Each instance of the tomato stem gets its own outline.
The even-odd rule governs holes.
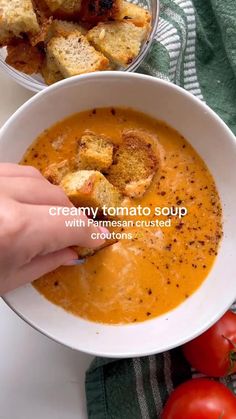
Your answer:
[[[235,366],[236,362],[236,351],[235,349],[229,352],[229,364],[230,364],[229,368],[228,375],[232,374],[234,371]]]
[[[235,371],[234,370],[236,362],[236,344],[229,338],[223,335],[221,336],[228,341],[232,346],[233,348],[229,353],[229,369],[227,375],[231,375],[230,374]]]
[[[233,347],[236,351],[236,344],[229,338],[223,335],[221,336],[228,341]]]
[[[232,362],[235,362],[236,360],[236,350],[234,350],[230,352],[230,358]]]

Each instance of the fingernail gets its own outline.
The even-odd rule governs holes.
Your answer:
[[[99,227],[100,232],[106,235],[104,236],[107,238],[109,238],[111,233],[110,232],[107,228],[103,227]]]
[[[85,259],[77,259],[70,261],[64,264],[63,266],[76,266],[84,264],[86,261]]]

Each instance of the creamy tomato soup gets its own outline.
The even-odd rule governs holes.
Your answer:
[[[49,164],[76,157],[78,142],[85,129],[89,129],[99,134],[104,134],[116,144],[121,142],[121,134],[124,129],[143,129],[156,136],[163,151],[162,164],[151,185],[144,197],[132,201],[133,206],[139,205],[153,209],[150,216],[131,218],[144,220],[147,224],[140,227],[122,227],[119,231],[132,233],[132,239],[123,239],[88,258],[83,266],[62,267],[34,282],[34,287],[50,301],[79,316],[97,322],[114,324],[144,321],[157,316],[174,308],[191,296],[206,278],[215,260],[222,232],[221,205],[214,181],[207,167],[191,145],[176,131],[162,122],[152,119],[145,115],[129,109],[94,109],[94,110],[73,115],[43,132],[27,152],[22,162],[34,166],[43,172]],[[156,217],[153,212],[156,207],[177,207],[187,207],[188,213],[183,219],[173,215]],[[149,227],[147,221],[171,219],[171,226]]]

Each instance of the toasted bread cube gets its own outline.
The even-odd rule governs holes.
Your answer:
[[[62,5],[65,0],[44,0],[48,7],[52,12],[56,10]]]
[[[116,207],[121,206],[122,198],[120,193],[100,172],[96,171],[85,170],[81,170],[73,173],[70,173],[63,178],[60,185],[72,203],[77,207],[82,207],[99,208],[101,212],[103,206],[110,207]]]
[[[73,249],[77,253],[78,257],[78,259],[82,259],[92,256],[96,253],[96,249],[89,248],[77,246],[74,246]]]
[[[62,74],[58,68],[56,64],[54,59],[47,54],[43,64],[41,71],[41,73],[46,83],[46,84],[50,85],[55,83],[63,79],[64,78]]]
[[[78,254],[78,258],[81,259],[86,258],[92,256],[99,251],[116,243],[117,243],[118,240],[116,239],[108,239],[102,246],[95,248],[85,248],[78,246],[73,248],[77,253]]]
[[[153,178],[153,176],[152,174],[146,178],[135,181],[132,181],[125,186],[124,193],[125,195],[130,197],[131,198],[139,198],[143,197],[150,186]]]
[[[49,41],[48,45],[47,50],[50,56],[54,58],[56,64],[65,78],[81,74],[102,70],[106,69],[109,63],[106,57],[104,57],[101,53],[96,51],[89,43],[85,37],[80,33],[80,32],[76,31],[66,37],[60,36],[54,37]]]
[[[35,12],[37,16],[40,25],[46,19],[52,17],[52,13],[45,0],[31,0],[33,4]]]
[[[6,63],[11,66],[17,70],[29,75],[39,73],[42,67],[44,59],[44,53],[37,48],[31,45],[28,40],[22,39],[15,39],[7,48],[7,52]]]
[[[46,43],[48,43],[53,37],[60,36],[66,37],[75,31],[75,30],[81,33],[87,33],[86,29],[80,25],[73,22],[68,22],[60,20],[53,20],[49,28],[46,38]],[[61,80],[64,78],[53,56],[50,56],[47,50],[46,57],[42,70],[42,74],[46,83],[49,85]]]
[[[62,36],[66,38],[69,35],[76,31],[84,35],[88,32],[85,28],[78,24],[73,22],[69,22],[55,19],[56,20],[53,20],[48,31],[46,42],[49,42],[53,37]]]
[[[70,166],[68,160],[64,160],[59,163],[54,163],[49,166],[48,167],[43,174],[46,179],[51,183],[55,185],[59,185],[64,177],[70,172]]]
[[[121,22],[114,22],[100,23],[88,32],[87,37],[94,47],[100,51],[112,62],[120,66],[126,66],[131,63],[136,58],[140,51],[142,43],[145,37],[146,30],[129,23],[123,21]]]
[[[40,30],[35,34],[29,34],[28,38],[29,38],[31,45],[33,45],[34,46],[44,42],[47,36],[47,34],[53,20],[53,18],[52,14],[50,10],[47,6],[44,0],[32,0],[37,18],[40,28]]]
[[[62,4],[60,6],[60,10],[66,12],[64,13],[69,13],[73,14],[74,13],[78,13],[81,9],[82,4],[82,0],[63,0]]]
[[[148,30],[150,30],[150,28],[151,16],[149,11],[139,6],[129,2],[125,0],[121,0],[119,8],[117,13],[115,17],[117,21],[118,20],[124,20],[135,25],[139,27],[144,27]]]
[[[33,7],[31,0],[0,0],[0,45],[6,45],[12,38],[16,37],[20,37],[22,33],[31,33],[33,34],[38,32],[40,28]]]
[[[45,42],[48,35],[53,18],[51,17],[47,19],[45,18],[40,24],[40,31],[37,33],[32,35],[31,33],[28,37],[30,42],[30,43],[32,46],[36,46],[39,44],[41,44],[41,46],[43,42]]]
[[[98,135],[90,131],[86,131],[83,135],[80,141],[78,156],[78,168],[81,170],[85,169],[88,170],[97,170],[102,172],[106,170],[110,167],[112,163],[113,153],[113,145],[110,140],[102,135]]]
[[[131,198],[139,198],[144,195],[151,184],[152,180],[160,165],[160,158],[156,144],[158,139],[154,136],[142,130],[125,130],[122,135],[122,143],[116,150],[114,154],[113,164],[108,171],[107,179],[123,193]]]

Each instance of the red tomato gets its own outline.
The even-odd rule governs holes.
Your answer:
[[[230,311],[228,311],[216,324],[203,334],[197,338],[183,346],[183,351],[186,358],[191,365],[193,367],[203,374],[213,377],[222,377],[230,374],[236,371],[236,314]]]
[[[163,419],[236,419],[236,396],[226,387],[222,384],[208,379],[195,379],[188,381],[178,387],[172,394],[167,402],[161,417]]]

